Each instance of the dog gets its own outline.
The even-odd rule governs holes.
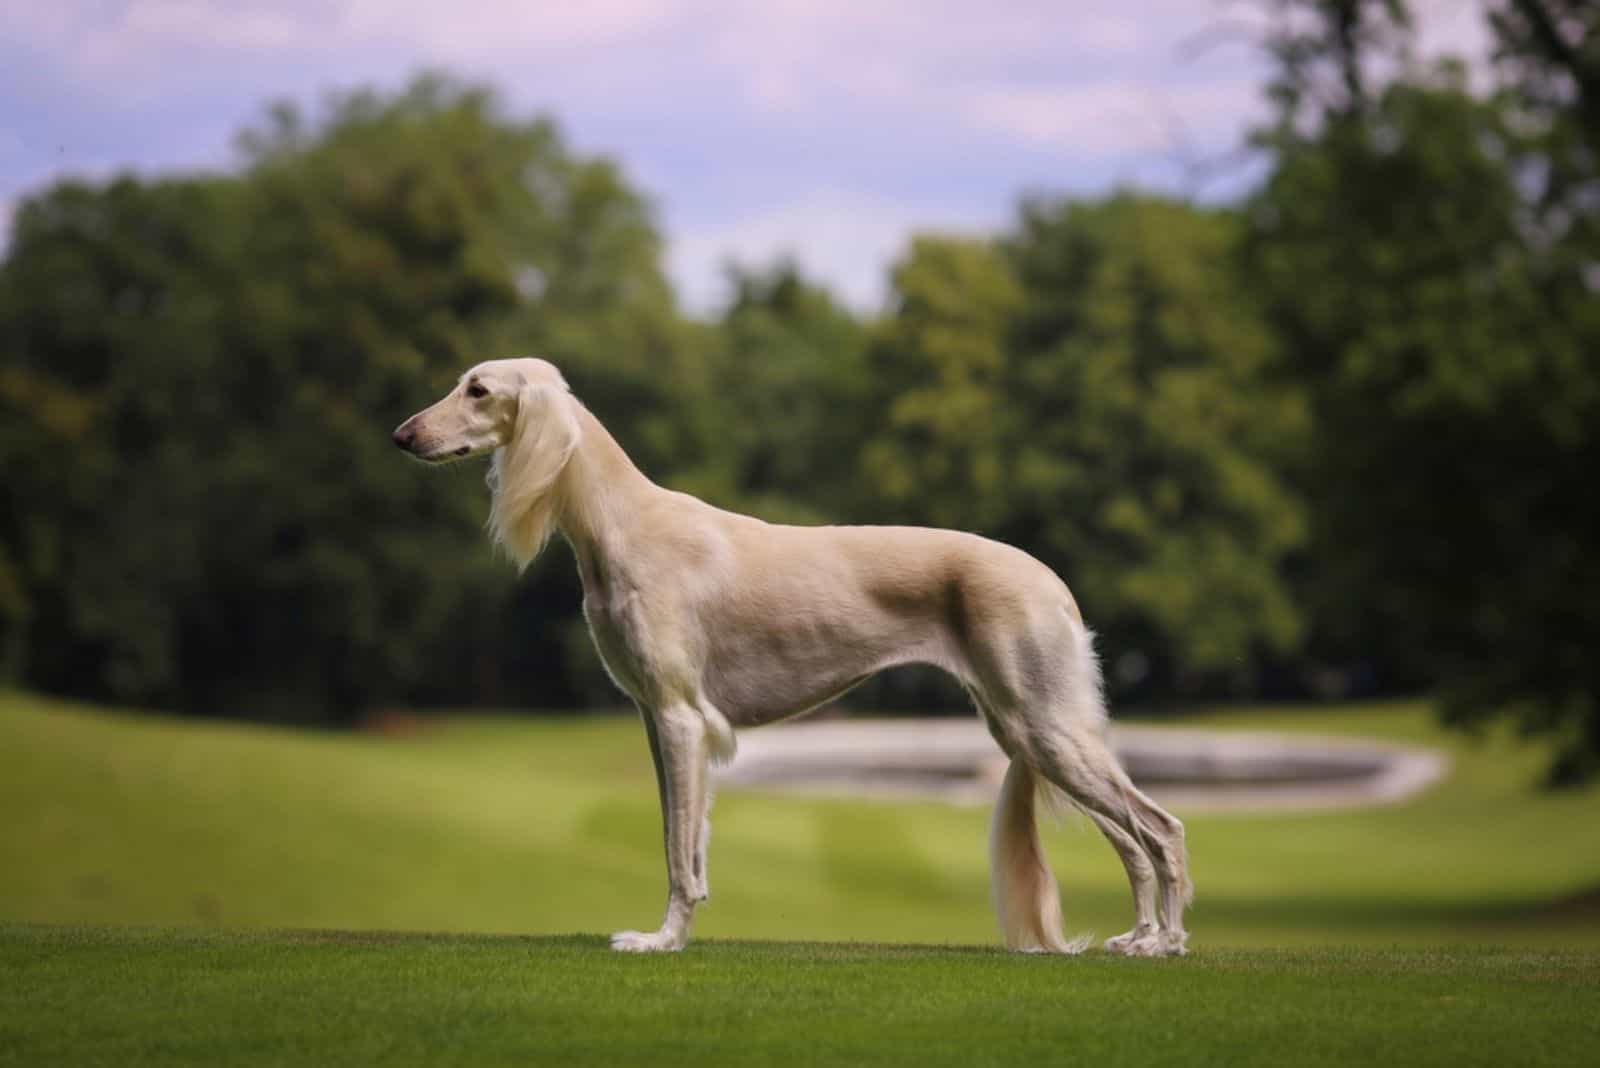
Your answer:
[[[695,907],[708,897],[709,766],[733,758],[737,730],[772,723],[824,705],[884,668],[915,662],[935,664],[961,681],[1009,762],[990,827],[990,856],[994,901],[1005,943],[1016,951],[1075,953],[1088,942],[1063,935],[1059,893],[1038,838],[1034,804],[1041,789],[1059,791],[1104,833],[1125,866],[1134,902],[1134,927],[1104,944],[1109,951],[1141,956],[1182,955],[1188,943],[1182,913],[1192,898],[1183,825],[1134,786],[1105,741],[1106,715],[1093,637],[1067,587],[1048,567],[1020,550],[970,533],[910,527],[776,525],[722,509],[651,483],[545,359],[523,358],[484,362],[467,371],[444,398],[403,422],[392,434],[397,446],[428,464],[491,455],[489,531],[522,570],[558,531],[571,546],[582,578],[584,616],[607,672],[640,711],[657,775],[670,891],[659,930],[617,932],[609,944],[621,952],[677,951],[687,943]]]

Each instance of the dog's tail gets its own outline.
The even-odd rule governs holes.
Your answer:
[[[1020,758],[1012,760],[1003,782],[991,823],[990,854],[994,903],[1007,948],[1017,951],[1073,954],[1085,950],[1090,940],[1086,935],[1069,941],[1064,934],[1058,885],[1045,859],[1036,823],[1036,780],[1034,771]]]

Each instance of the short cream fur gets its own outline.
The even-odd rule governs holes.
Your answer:
[[[396,429],[395,442],[426,462],[442,462],[492,453],[490,532],[522,568],[558,530],[575,552],[584,588],[584,612],[597,650],[613,680],[639,707],[656,769],[663,817],[669,889],[665,918],[657,931],[616,933],[611,946],[624,951],[678,950],[686,944],[695,907],[708,896],[709,763],[732,758],[736,731],[801,714],[840,695],[881,669],[912,662],[936,664],[962,681],[1010,763],[990,828],[995,905],[1007,946],[1020,951],[1078,952],[1088,941],[1064,936],[1057,885],[1043,856],[1034,813],[1038,789],[1058,790],[1100,827],[1123,861],[1134,898],[1134,927],[1105,943],[1107,950],[1135,955],[1182,954],[1187,941],[1182,912],[1192,895],[1182,824],[1135,787],[1106,744],[1104,702],[1092,638],[1067,587],[1047,567],[1020,550],[968,533],[923,528],[777,525],[720,509],[646,479],[548,361],[525,358],[485,362],[468,371],[449,394]]]

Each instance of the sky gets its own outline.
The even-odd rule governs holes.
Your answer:
[[[862,310],[880,304],[888,268],[915,231],[994,232],[1007,225],[1023,192],[1093,195],[1127,184],[1209,199],[1235,194],[1252,180],[1242,135],[1263,112],[1264,59],[1253,42],[1259,4],[1244,0],[564,0],[0,0],[0,241],[19,199],[66,175],[101,178],[126,168],[153,175],[234,166],[233,135],[259,118],[267,101],[288,98],[312,107],[327,90],[369,85],[396,90],[418,71],[434,68],[497,87],[512,112],[552,114],[578,151],[611,156],[651,198],[667,242],[667,268],[687,309],[707,314],[723,300],[726,261],[761,264],[787,254]],[[1485,37],[1479,0],[1416,0],[1426,53],[1484,54]]]

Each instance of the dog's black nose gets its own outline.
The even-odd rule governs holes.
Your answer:
[[[409,450],[415,439],[415,431],[407,425],[402,425],[393,432],[392,438],[396,445],[402,449]]]

